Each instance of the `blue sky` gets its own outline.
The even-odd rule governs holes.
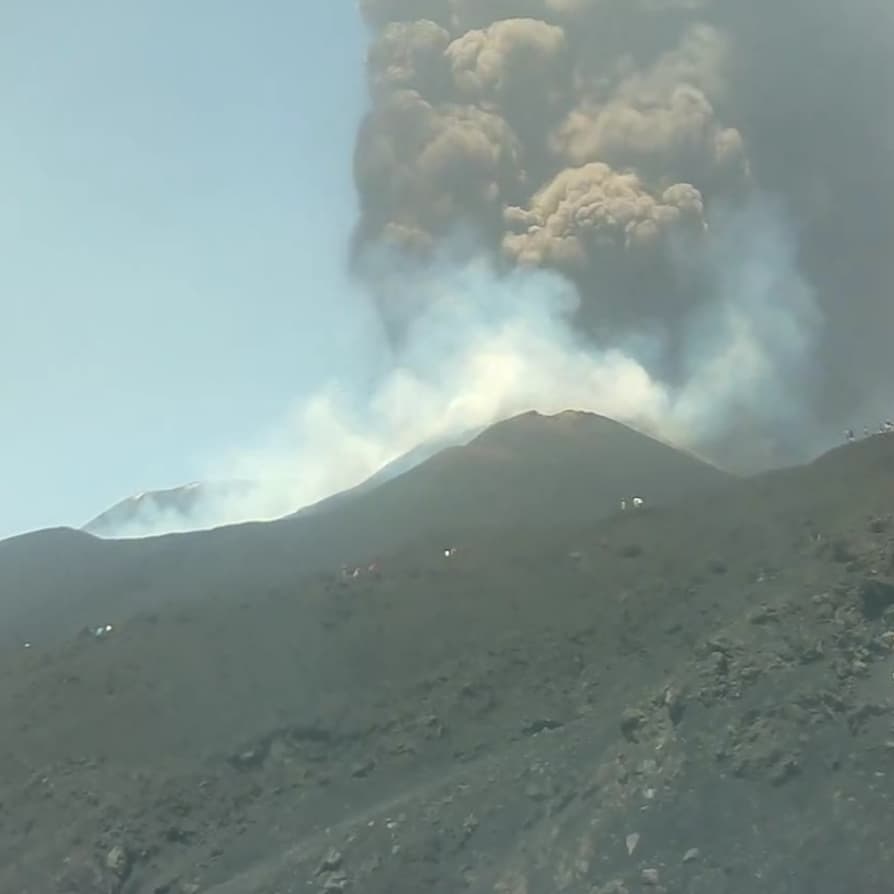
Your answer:
[[[197,478],[219,452],[247,442],[281,417],[292,400],[334,375],[359,375],[357,354],[371,311],[344,280],[344,251],[355,213],[350,171],[354,132],[367,101],[363,76],[365,33],[352,0],[321,3],[157,0],[139,5],[102,0],[61,3],[44,0],[6,0],[0,39],[0,107],[3,111],[0,174],[0,537],[52,524],[80,525],[99,510],[134,492]]]

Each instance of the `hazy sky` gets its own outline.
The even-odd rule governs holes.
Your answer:
[[[274,423],[294,398],[334,373],[352,357],[353,298],[342,278],[344,244],[355,215],[350,163],[355,130],[366,101],[363,68],[365,34],[353,2],[299,3],[290,0],[251,4],[231,0],[123,4],[114,0],[5,0],[0,31],[0,107],[3,113],[0,178],[0,537],[49,524],[78,524],[134,491],[182,483],[199,476],[220,450],[239,445]]]

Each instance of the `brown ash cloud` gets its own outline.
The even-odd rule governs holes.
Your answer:
[[[704,319],[717,299],[717,276],[679,259],[717,257],[716,244],[729,245],[728,235],[718,231],[740,210],[747,221],[756,202],[768,198],[793,232],[792,262],[815,298],[824,325],[812,346],[811,372],[800,393],[818,426],[839,426],[860,406],[873,413],[894,397],[894,355],[886,345],[893,330],[894,153],[894,11],[880,0],[859,0],[847,5],[820,0],[773,4],[762,0],[366,0],[359,5],[372,33],[367,65],[372,106],[358,133],[354,169],[361,210],[353,239],[357,269],[369,273],[368,259],[385,249],[392,264],[424,265],[460,233],[500,269],[533,268],[555,271],[572,281],[581,300],[571,323],[600,346],[637,331],[660,331],[667,349],[657,371],[668,379],[691,373],[690,330],[694,316]],[[424,314],[424,290],[394,306],[380,280],[374,283],[384,319],[398,343],[414,314]],[[783,308],[790,297],[782,291],[772,299]]]

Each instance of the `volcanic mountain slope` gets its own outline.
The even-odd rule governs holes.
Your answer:
[[[338,574],[302,575],[251,591],[223,592],[135,619],[110,635],[6,655],[0,670],[0,713],[6,720],[0,755],[0,891],[263,894],[309,891],[418,892],[688,892],[709,894],[885,892],[894,871],[892,646],[894,642],[894,436],[877,436],[827,455],[815,463],[687,497],[673,505],[544,528],[454,529],[455,555],[443,555],[443,537],[424,535],[381,559],[381,572],[343,580]]]
[[[490,527],[512,525],[549,526],[575,520],[601,518],[618,510],[620,501],[638,495],[657,505],[680,497],[689,492],[726,484],[730,477],[707,463],[597,414],[568,411],[549,417],[532,411],[492,426],[465,445],[450,447],[376,491],[376,498],[351,506],[351,523],[378,526],[382,518],[402,533],[397,542],[421,530],[443,530],[474,524]]]
[[[82,527],[83,531],[104,538],[144,537],[163,532],[181,532],[219,527],[227,523],[227,519],[244,512],[246,504],[256,503],[275,485],[247,480],[196,482],[184,486],[141,493],[121,501],[94,518]],[[294,514],[317,513],[367,492],[415,467],[443,449],[465,443],[477,434],[478,430],[459,433],[451,438],[426,441],[388,463],[362,483]]]
[[[229,500],[236,500],[251,492],[255,485],[246,479],[217,482],[195,482],[184,486],[146,492],[125,499],[106,510],[82,527],[82,531],[102,537],[139,536],[145,531],[165,526],[187,530],[194,524],[202,522],[201,514],[203,505],[223,505]]]
[[[484,430],[480,428],[465,431],[454,436],[427,441],[388,463],[367,479],[356,486],[302,508],[295,512],[293,516],[305,516],[328,511],[338,505],[345,504],[391,480],[414,469],[433,456],[448,448],[463,446]]]
[[[510,525],[548,527],[574,520],[596,520],[618,511],[618,500],[639,493],[653,506],[689,492],[724,485],[729,477],[711,466],[603,417],[578,412],[545,417],[531,412],[487,429],[467,446],[447,449],[407,472],[366,491],[272,523],[233,526],[210,531],[136,541],[96,541],[80,532],[43,532],[0,543],[0,642],[15,645],[71,635],[87,624],[120,623],[139,610],[147,610],[165,602],[233,592],[251,594],[290,585],[296,574],[306,575],[350,563],[365,563],[417,536],[438,533],[448,539],[452,531]]]

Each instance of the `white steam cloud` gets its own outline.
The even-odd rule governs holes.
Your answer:
[[[359,483],[421,444],[463,441],[485,426],[523,411],[558,412],[570,408],[600,413],[705,456],[725,467],[770,464],[777,449],[805,443],[806,420],[798,411],[822,321],[810,289],[798,271],[795,239],[777,207],[764,199],[709,221],[709,239],[694,253],[680,249],[677,264],[710,283],[712,299],[689,311],[682,325],[684,366],[671,373],[665,370],[664,332],[612,332],[598,345],[586,340],[570,323],[579,300],[575,286],[555,272],[527,269],[497,272],[488,260],[437,263],[392,275],[389,288],[426,295],[414,305],[426,309],[410,323],[405,346],[371,392],[339,381],[297,403],[286,420],[253,446],[228,452],[209,471],[209,478],[250,481],[250,486],[219,493],[207,489],[186,510],[140,512],[113,536],[141,536],[280,517]],[[756,430],[776,433],[760,446],[750,440],[747,455],[735,450],[739,432]]]

